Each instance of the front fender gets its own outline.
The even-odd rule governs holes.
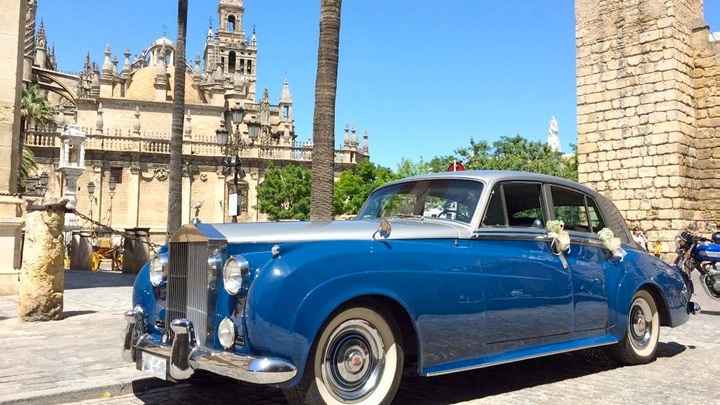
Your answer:
[[[414,320],[414,315],[398,291],[407,286],[402,277],[392,277],[393,272],[368,270],[367,255],[362,242],[347,243],[337,242],[330,247],[323,243],[300,246],[283,245],[281,256],[268,262],[259,271],[248,296],[247,321],[248,340],[254,353],[289,359],[298,368],[298,376],[288,385],[293,385],[301,378],[313,343],[323,324],[332,313],[345,302],[361,296],[382,296],[393,300],[405,308]]]
[[[135,279],[133,287],[132,302],[133,308],[140,306],[145,314],[146,330],[154,334],[160,334],[163,332],[157,326],[157,320],[164,320],[165,313],[164,310],[164,303],[159,295],[160,291],[152,286],[149,277],[149,263],[145,263],[142,267]]]

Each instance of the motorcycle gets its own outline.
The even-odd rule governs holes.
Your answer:
[[[715,232],[710,239],[704,237],[689,231],[683,231],[676,239],[677,247],[675,265],[685,273],[690,280],[691,271],[698,271],[703,288],[710,297],[716,300],[720,301],[720,232]]]

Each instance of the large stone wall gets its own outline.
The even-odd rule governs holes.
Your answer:
[[[1,0],[0,5],[0,253],[0,295],[16,292],[19,266],[17,258],[20,244],[19,233],[21,225],[21,217],[20,200],[10,194],[16,192],[19,157],[19,150],[18,146],[21,122],[19,104],[22,91],[22,82],[24,58],[24,26],[26,14],[27,0]]]
[[[693,221],[720,220],[720,197],[717,193],[720,184],[717,160],[720,150],[715,132],[720,122],[720,66],[715,46],[709,42],[707,28],[703,22],[702,0],[576,0],[578,146],[579,180],[612,199],[630,223],[646,230],[651,241],[660,244],[661,251],[667,255],[672,254],[674,236]]]

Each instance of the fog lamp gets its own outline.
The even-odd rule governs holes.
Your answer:
[[[149,276],[151,284],[155,287],[158,287],[165,279],[166,272],[167,258],[160,255],[156,255],[151,259],[149,267]]]
[[[218,338],[222,347],[226,349],[230,349],[233,347],[235,339],[235,326],[232,320],[228,318],[224,318],[220,323],[218,329]]]

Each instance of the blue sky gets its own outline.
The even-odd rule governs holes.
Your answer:
[[[506,0],[502,1],[452,0],[439,1],[419,0],[345,0],[343,6],[343,15],[337,112],[337,141],[341,143],[343,127],[348,123],[369,132],[372,161],[392,168],[403,158],[428,159],[468,144],[470,138],[492,140],[518,133],[532,139],[545,139],[549,118],[554,115],[558,117],[564,150],[575,141],[575,37],[573,1],[567,0]],[[174,40],[176,35],[176,0],[158,0],[110,2],[93,0],[40,0],[39,14],[45,21],[51,43],[55,43],[61,70],[78,71],[87,52],[100,64],[104,45],[109,42],[118,58],[126,47],[136,54],[164,33]],[[288,77],[295,98],[297,131],[301,138],[311,138],[319,6],[319,0],[246,0],[245,31],[256,25],[259,45],[258,88],[268,87],[275,101],[279,97],[283,78]],[[217,0],[190,0],[188,57],[201,54],[210,16],[217,25]],[[712,27],[720,27],[720,1],[706,1],[706,18]]]

